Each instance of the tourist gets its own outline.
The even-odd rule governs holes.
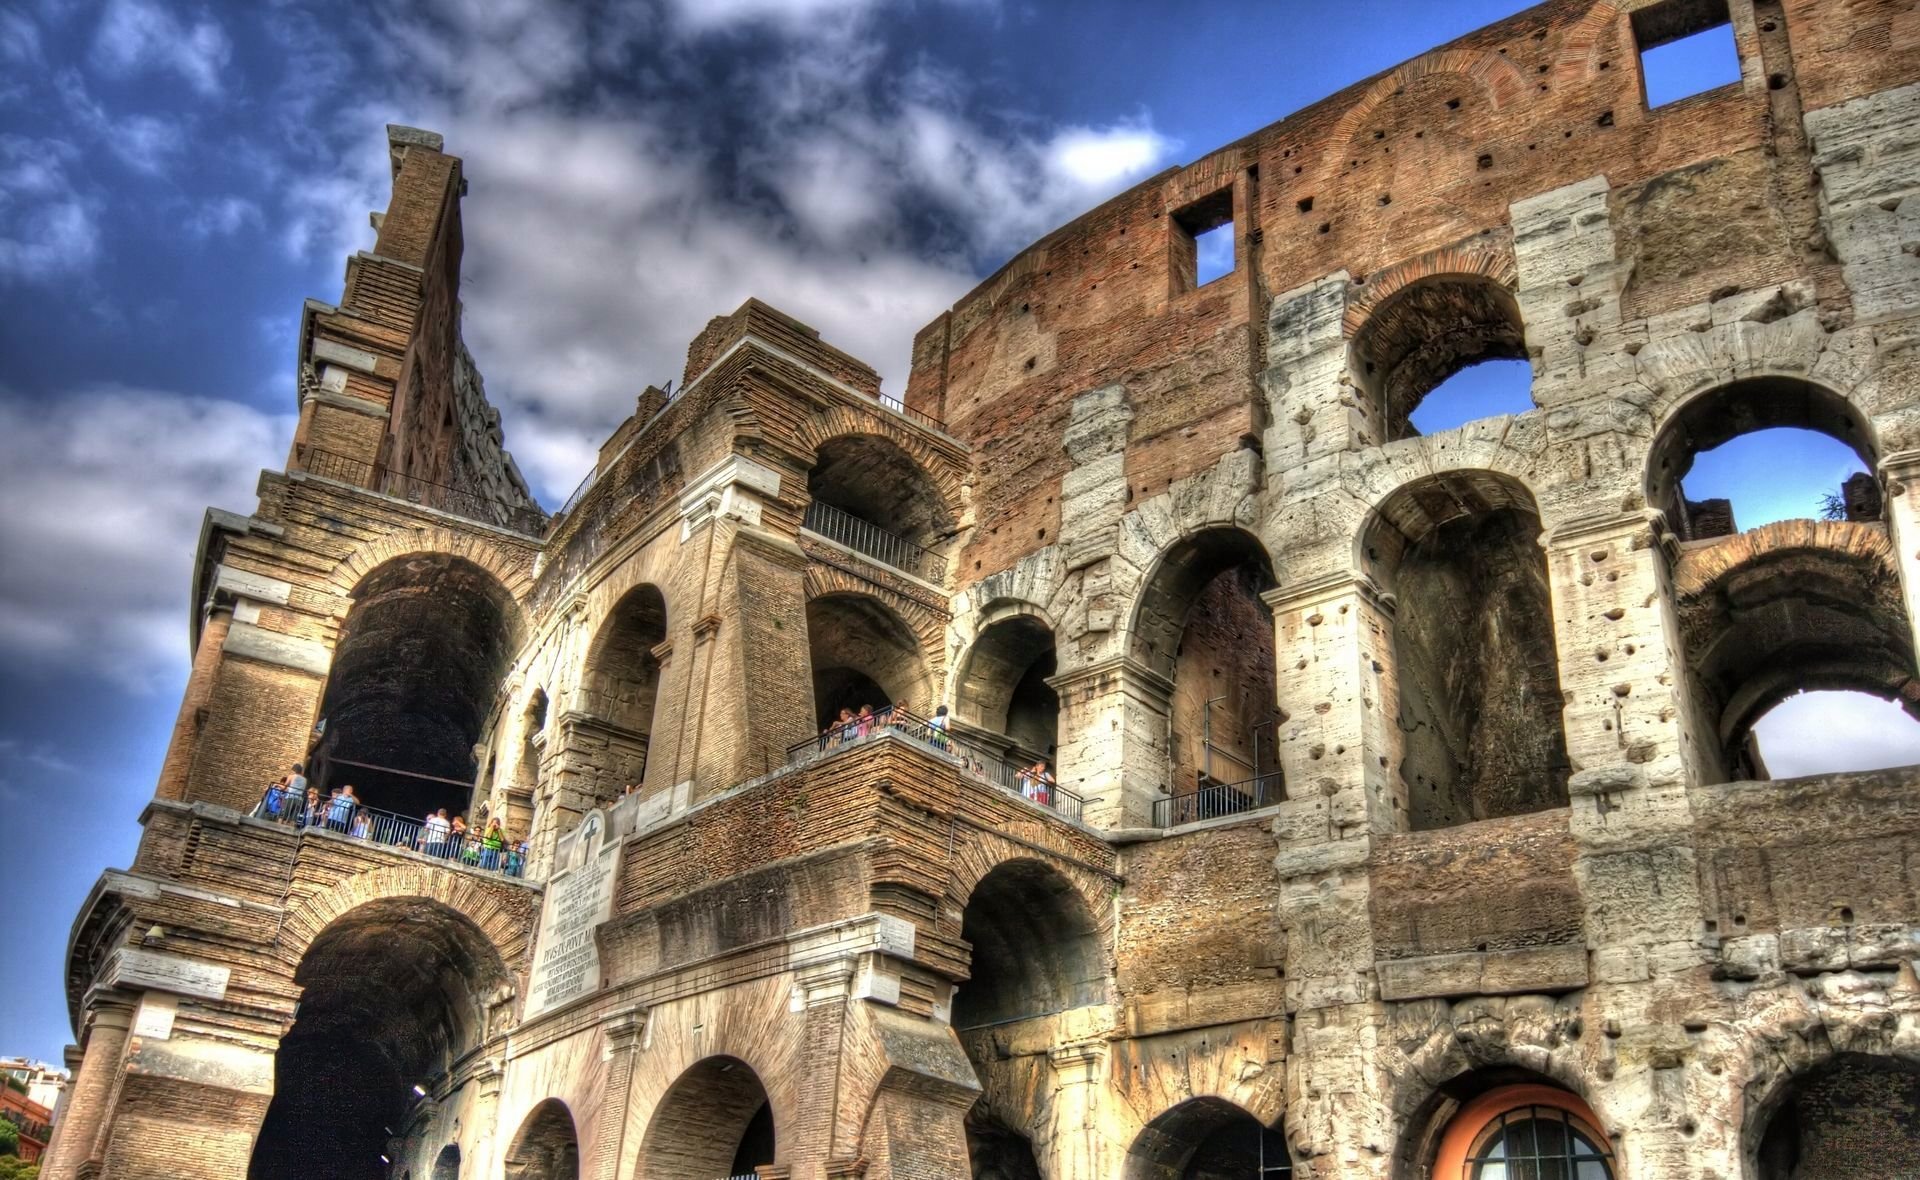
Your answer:
[[[903,729],[907,728],[913,719],[906,700],[902,699],[889,709],[889,722],[893,727]]]
[[[1033,793],[1027,797],[1044,806],[1052,807],[1052,794],[1056,781],[1046,761],[1043,759],[1036,762],[1032,769],[1032,781]]]
[[[468,827],[463,814],[456,814],[452,820],[446,854],[449,858],[461,855],[466,848],[468,837]]]
[[[875,722],[874,713],[871,705],[862,703],[857,718],[856,736],[864,737],[871,733]]]
[[[837,746],[849,738],[855,720],[851,709],[844,707],[839,710],[837,718],[828,726],[823,736],[827,738],[827,746]]]
[[[513,844],[508,852],[505,871],[507,875],[514,877],[520,877],[524,874],[525,863],[529,850],[528,842],[523,838]]]
[[[436,812],[429,813],[424,820],[421,833],[422,849],[428,856],[441,857],[446,856],[446,847],[451,828],[447,816],[447,809],[441,808]]]
[[[371,812],[361,807],[357,813],[353,821],[350,835],[357,839],[366,839],[370,834],[372,818]]]
[[[348,832],[356,802],[352,794],[352,789],[349,785],[334,790],[328,801],[326,813],[326,826],[335,831]]]
[[[318,825],[321,821],[321,802],[317,787],[307,787],[305,797],[298,823],[302,827]]]
[[[265,791],[261,801],[254,811],[254,817],[275,821],[279,821],[284,806],[288,800],[288,791],[292,776],[288,774],[273,782]]]
[[[934,717],[928,721],[929,739],[934,748],[947,753],[951,744],[949,734],[950,718],[947,706],[943,704],[936,708]]]
[[[481,867],[489,871],[499,867],[502,852],[505,846],[505,834],[498,817],[489,819],[482,841]]]
[[[304,772],[304,763],[295,762],[291,768],[291,773],[287,782],[287,789],[296,797],[305,793],[308,786],[308,780]]]

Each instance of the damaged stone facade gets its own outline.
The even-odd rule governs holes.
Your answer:
[[[394,198],[337,307],[309,303],[300,345],[301,434],[250,515],[210,511],[196,567],[192,674],[134,864],[105,874],[73,926],[68,985],[77,1041],[45,1177],[909,1178],[1455,1180],[1531,1150],[1578,1180],[1886,1178],[1920,1175],[1920,781],[1912,769],[1769,781],[1753,721],[1795,690],[1856,688],[1920,708],[1914,643],[1920,540],[1920,11],[1900,0],[1551,0],[1140,185],[1036,243],[918,334],[904,399],[801,322],[752,300],[693,340],[676,393],[647,389],[574,498],[548,519],[515,473],[458,332],[460,164],[431,133],[393,128]],[[1765,426],[1806,426],[1852,446],[1873,478],[1844,490],[1845,519],[1737,528],[1683,486],[1698,452]],[[413,828],[335,831],[258,813],[262,788],[296,761],[404,824],[435,808],[503,822],[515,858],[435,856]],[[1528,359],[1535,410],[1420,436],[1409,419],[1423,395],[1466,363]],[[1739,48],[1740,81],[1648,110],[1638,50],[1725,19]],[[1197,285],[1192,235],[1231,223],[1234,271]],[[841,710],[898,703],[890,719],[823,734]],[[1058,782],[1039,789],[1019,769],[1045,758]]]

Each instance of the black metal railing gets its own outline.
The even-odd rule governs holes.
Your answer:
[[[936,584],[945,582],[946,562],[939,555],[858,517],[816,499],[809,504],[803,523],[806,529],[900,571]]]
[[[414,504],[533,536],[542,535],[547,518],[537,506],[493,499],[395,471],[312,446],[304,446],[298,456],[301,467],[309,474],[402,499]]]
[[[1210,783],[1194,791],[1155,800],[1153,814],[1155,827],[1166,828],[1199,821],[1226,817],[1276,804],[1283,798],[1283,779],[1278,771],[1234,783]]]
[[[1080,795],[1059,786],[1047,769],[1036,773],[1031,765],[1016,764],[951,733],[949,729],[896,706],[827,729],[816,738],[788,747],[788,764],[804,764],[889,733],[909,738],[957,762],[962,773],[1053,811],[1072,822],[1083,823],[1084,801]]]
[[[909,408],[903,400],[881,393],[877,399],[884,407],[916,423],[947,434],[947,427],[943,420],[921,411]]]
[[[297,829],[322,829],[375,845],[398,848],[513,877],[524,876],[527,854],[526,841],[509,841],[505,835],[456,829],[451,820],[437,817],[413,819],[337,797],[306,796],[275,785],[267,788],[252,813],[253,817]]]

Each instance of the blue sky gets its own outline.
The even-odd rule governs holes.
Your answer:
[[[627,0],[563,5],[525,0],[399,0],[379,7],[300,0],[237,3],[21,0],[0,10],[0,554],[0,856],[11,886],[9,954],[0,959],[0,1051],[54,1059],[69,1036],[59,979],[67,927],[100,868],[128,864],[187,669],[188,571],[204,506],[250,511],[259,468],[280,465],[292,427],[294,334],[302,298],[337,299],[345,254],[371,245],[366,213],[385,204],[385,123],[434,128],[467,163],[465,328],[520,464],[549,505],[571,488],[640,388],[679,375],[686,344],[705,320],[756,294],[808,321],[901,384],[912,333],[1022,245],[1109,194],[1524,5],[1356,0],[1181,5],[973,0]]]

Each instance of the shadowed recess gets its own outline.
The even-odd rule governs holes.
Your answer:
[[[1021,614],[992,623],[975,640],[957,687],[958,710],[961,720],[1005,735],[1031,755],[1052,757],[1056,741],[1059,705],[1058,694],[1046,681],[1056,670],[1054,634],[1042,620],[1032,614]]]
[[[716,1056],[698,1062],[677,1079],[657,1105],[641,1145],[639,1180],[712,1180],[753,1174],[755,1168],[775,1162],[775,1128],[768,1097],[756,1073],[745,1063],[732,1057]]]
[[[807,478],[810,497],[919,546],[934,547],[952,533],[953,521],[931,477],[894,443],[875,435],[848,435],[830,439],[819,446],[815,463]]]
[[[1000,865],[978,882],[964,911],[962,937],[973,946],[968,978],[954,996],[952,1024],[960,1030],[1049,1014],[1098,1002],[1103,998],[1105,970],[1097,926],[1083,899],[1063,874],[1039,861],[1020,859]]]
[[[321,713],[328,726],[316,756],[316,780],[323,790],[351,782],[366,805],[407,815],[420,815],[435,807],[464,810],[468,797],[477,769],[473,753],[508,662],[519,646],[521,615],[510,594],[488,572],[463,559],[440,555],[417,555],[386,562],[361,580],[337,644]],[[429,777],[423,778],[340,764],[344,759]]]
[[[1497,281],[1474,275],[1438,275],[1416,280],[1383,301],[1355,334],[1351,346],[1352,365],[1359,389],[1363,392],[1362,411],[1378,429],[1378,442],[1388,442],[1418,434],[1411,417],[1431,391],[1464,369],[1488,360],[1525,360],[1524,326],[1515,296]]]
[[[660,664],[653,650],[667,638],[666,602],[658,588],[643,584],[626,592],[602,625],[587,659],[583,679],[585,711],[591,719],[575,726],[580,764],[597,769],[599,798],[611,800],[625,784],[643,781],[659,684]]]
[[[1920,1175],[1920,1067],[1907,1060],[1861,1054],[1843,1054],[1796,1077],[1770,1105],[1748,1121],[1750,1127],[1764,1127],[1751,1157],[1751,1174],[1758,1180],[1811,1180],[1822,1177],[1845,1177],[1849,1180],[1897,1180]]]
[[[579,1146],[574,1120],[565,1103],[557,1099],[548,1099],[535,1106],[522,1123],[508,1150],[505,1161],[506,1180],[579,1180]]]
[[[1007,1125],[989,1111],[984,1098],[969,1109],[965,1124],[972,1180],[1043,1180],[1031,1137]]]
[[[890,607],[865,595],[840,593],[822,596],[808,601],[807,618],[817,726],[826,727],[844,707],[857,713],[861,705],[881,706],[907,699],[911,708],[925,708],[932,695],[923,653],[916,636]]]
[[[1141,1130],[1128,1152],[1123,1180],[1281,1180],[1292,1176],[1292,1162],[1282,1133],[1264,1126],[1244,1109],[1221,1098],[1209,1097],[1189,1100],[1161,1114]]]
[[[1538,542],[1540,524],[1530,494],[1515,481],[1491,472],[1458,472],[1426,477],[1395,492],[1377,509],[1361,533],[1362,563],[1392,604],[1394,672],[1398,688],[1401,782],[1412,828],[1420,831],[1566,805],[1569,768],[1561,717],[1562,699],[1545,556]]]
[[[485,1036],[485,998],[508,980],[507,970],[487,938],[463,915],[419,897],[372,901],[337,918],[316,937],[295,972],[295,982],[303,989],[297,1019],[282,1041],[276,1058],[275,1089],[248,1171],[253,1180],[298,1176],[322,1180],[372,1180],[386,1173],[379,1159],[389,1143],[389,1129],[399,1132],[415,1100],[414,1086],[426,1088]]]

